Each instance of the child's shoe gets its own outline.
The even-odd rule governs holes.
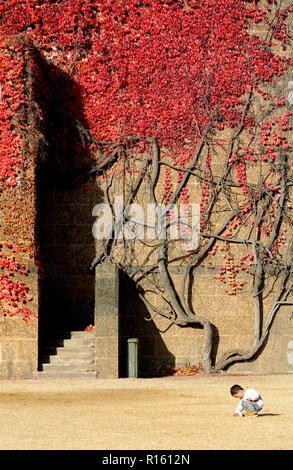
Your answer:
[[[258,414],[257,413],[249,412],[243,412],[242,415],[244,417],[258,417]]]

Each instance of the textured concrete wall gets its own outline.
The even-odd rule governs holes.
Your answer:
[[[151,319],[150,313],[138,298],[134,289],[124,280],[121,284],[120,291],[119,328],[120,374],[125,375],[126,342],[129,337],[137,337],[139,341],[139,363],[141,372],[147,370],[164,365],[169,365],[178,367],[201,362],[201,352],[203,344],[203,330],[199,327],[177,327],[158,315]],[[194,271],[194,277],[189,299],[195,313],[205,317],[211,322],[214,335],[212,354],[212,360],[216,363],[224,353],[235,349],[249,352],[253,349],[254,333],[254,309],[251,276],[241,273],[241,278],[245,278],[245,284],[243,290],[234,295],[227,295],[225,288],[214,276],[221,265],[221,259],[213,259],[215,269],[211,270],[206,266]],[[284,373],[293,372],[293,306],[282,306],[276,313],[268,339],[255,357],[248,362],[232,364],[228,370],[236,372],[265,373]],[[265,292],[262,316],[262,325],[265,325],[266,319],[277,290],[277,285],[271,277],[271,289]],[[292,96],[292,77],[286,76],[283,81],[283,90],[288,102],[288,110],[292,110],[293,103]],[[143,207],[147,198],[148,190],[147,184],[144,182],[134,201]],[[138,266],[147,254],[144,250],[134,250],[134,254],[128,252],[129,260],[133,259],[133,265]],[[172,276],[175,286],[180,286],[182,275],[180,267],[173,265],[172,270]],[[115,194],[125,196],[123,186],[128,187],[126,179],[121,183],[116,183]],[[190,202],[199,203],[199,191],[194,190],[194,185],[190,192]],[[159,296],[151,298],[153,305],[159,309],[161,304]],[[157,183],[158,193],[162,193],[162,181]],[[239,247],[232,247],[233,254],[239,255]],[[100,328],[97,322],[96,329]]]
[[[27,99],[26,103],[16,107],[10,127],[15,129],[15,146],[19,145],[21,155],[19,165],[15,165],[16,185],[8,186],[0,180],[0,236],[1,252],[18,265],[23,265],[28,272],[24,275],[12,269],[10,273],[4,262],[0,267],[0,275],[8,275],[11,281],[23,283],[27,289],[26,293],[28,298],[25,304],[22,304],[21,299],[14,305],[5,298],[5,292],[15,295],[18,289],[0,285],[4,290],[4,298],[0,295],[1,299],[0,312],[0,378],[30,378],[37,371],[38,357],[38,319],[32,316],[28,326],[23,319],[23,312],[17,310],[22,307],[27,307],[36,317],[38,313],[38,282],[39,276],[36,264],[35,236],[36,220],[36,156],[38,152],[39,139],[40,135],[37,120],[35,114],[35,106],[32,96],[31,64],[26,57],[23,66],[15,56],[15,68],[22,67],[22,73],[26,80],[24,93]],[[12,40],[11,49],[17,51],[17,55],[21,53],[27,56],[28,52],[28,43],[26,39],[20,36]],[[22,85],[11,83],[12,88],[22,93]],[[15,149],[9,147],[12,156]],[[4,246],[5,242],[9,244],[10,248]],[[0,133],[0,140],[4,137]],[[6,259],[1,257],[1,261]]]
[[[24,322],[20,315],[14,317],[0,316],[0,378],[31,378],[37,370],[38,364],[38,322],[35,318],[28,327]],[[33,299],[30,303],[30,307],[34,312],[38,313],[38,276],[37,269],[33,266],[28,265],[30,269],[31,273],[26,280],[26,284],[29,288],[29,292]]]
[[[128,337],[137,337],[139,341],[139,363],[141,372],[165,365],[179,367],[198,364],[202,361],[201,353],[204,336],[203,331],[199,326],[189,327],[180,327],[173,325],[167,320],[158,316],[150,321],[150,314],[139,299],[131,286],[122,281],[120,297],[120,341],[125,349]],[[208,318],[212,325],[214,336],[212,354],[213,362],[218,361],[221,356],[228,351],[239,349],[243,351],[250,351],[253,347],[254,323],[254,314],[253,299],[249,284],[238,296],[228,296],[220,282],[215,280],[211,271],[204,268],[194,276],[193,298],[192,302],[195,313]],[[292,306],[283,306],[276,314],[268,340],[258,355],[248,362],[231,365],[228,370],[236,372],[267,373],[284,373],[293,372],[293,327]],[[264,302],[263,324],[265,322],[273,295]],[[181,279],[180,268],[174,281],[179,283]],[[156,306],[159,307],[159,299]]]
[[[25,306],[37,316],[39,303],[39,274],[35,262],[33,247],[35,240],[35,231],[36,221],[35,216],[36,208],[34,159],[28,154],[27,167],[22,170],[21,177],[22,184],[15,187],[3,188],[0,192],[0,242],[2,251],[2,243],[6,241],[14,246],[19,246],[26,250],[3,251],[10,259],[15,258],[15,262],[24,266],[27,271],[26,276],[16,272],[11,273],[11,280],[23,283],[28,290],[27,297],[31,299],[23,306],[20,302],[14,309],[5,304],[5,299],[1,301],[0,322],[0,378],[30,378],[37,371],[38,361],[38,319],[32,316],[27,325],[24,321],[20,312],[13,316],[3,312],[2,307],[6,307],[13,315],[18,307]],[[0,275],[9,272],[1,264]]]
[[[96,267],[96,283],[95,294],[96,298],[95,309],[95,360],[97,375],[98,378],[119,378],[119,285],[119,274],[117,266],[106,262]]]
[[[203,331],[198,325],[193,327],[178,327],[158,315],[151,320],[150,313],[138,297],[137,293],[129,281],[123,275],[118,276],[117,267],[107,263],[96,267],[96,298],[95,317],[96,343],[96,364],[99,377],[122,377],[127,375],[127,339],[134,337],[139,339],[139,369],[140,373],[166,365],[177,367],[199,364],[202,359],[201,353],[204,337]],[[253,347],[254,331],[254,314],[253,299],[248,276],[246,288],[236,296],[227,296],[223,287],[214,277],[210,270],[202,268],[199,272],[195,273],[192,302],[194,310],[198,315],[205,316],[211,322],[214,333],[212,355],[213,362],[217,362],[224,353],[233,350],[251,351]],[[257,355],[250,362],[231,364],[229,371],[256,373],[284,373],[293,372],[293,323],[292,306],[283,306],[276,314],[267,342]],[[264,302],[263,325],[271,306],[272,296]],[[174,278],[176,284],[180,282],[182,273],[179,267]],[[158,298],[156,307],[160,307]]]
[[[157,315],[153,320],[131,285],[118,274],[117,267],[104,264],[97,267],[95,276],[87,270],[95,254],[95,247],[92,232],[92,208],[100,199],[100,193],[92,189],[59,189],[49,183],[40,186],[38,214],[38,232],[44,273],[41,280],[39,294],[39,276],[33,262],[30,267],[32,271],[26,281],[33,299],[32,309],[39,314],[39,325],[36,319],[28,328],[20,317],[0,317],[0,378],[30,377],[37,369],[38,349],[49,329],[79,329],[95,321],[95,348],[97,377],[123,377],[126,373],[126,347],[128,338],[136,336],[139,340],[139,367],[142,372],[162,365],[181,366],[200,363],[203,340],[203,330],[197,327],[179,328]],[[236,296],[227,296],[219,283],[213,279],[213,273],[203,269],[195,273],[191,302],[196,314],[206,316],[211,322],[214,330],[213,357],[214,362],[225,352],[232,349],[251,350],[253,342],[253,302],[249,286]],[[293,372],[293,330],[292,307],[282,307],[277,313],[268,340],[260,354],[248,363],[231,365],[230,371],[245,371],[257,373],[272,373]],[[292,95],[292,77],[284,83],[284,94]],[[270,297],[265,301],[263,324],[269,309]],[[174,282],[180,284],[180,269],[174,275]],[[35,230],[35,221],[31,221],[29,230]],[[292,96],[289,101],[289,110],[293,105]],[[159,299],[154,299],[154,304],[159,306]],[[195,193],[193,202],[198,202]]]

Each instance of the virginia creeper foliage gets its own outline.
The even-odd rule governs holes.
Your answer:
[[[25,97],[23,93],[22,57],[5,44],[7,38],[24,35],[41,54],[44,60],[53,66],[51,80],[60,72],[69,78],[72,85],[63,92],[62,113],[76,123],[82,137],[82,145],[76,146],[76,154],[90,153],[97,168],[105,168],[100,176],[104,178],[114,172],[117,177],[123,170],[121,160],[130,160],[129,155],[142,160],[155,144],[160,151],[160,168],[164,167],[164,188],[159,201],[167,204],[176,197],[187,205],[190,195],[186,182],[192,171],[200,180],[201,233],[208,242],[199,253],[191,253],[187,273],[193,259],[195,265],[207,256],[209,260],[221,252],[223,263],[215,277],[224,284],[228,294],[235,295],[246,282],[238,277],[239,270],[261,277],[263,264],[278,260],[279,250],[286,237],[284,228],[280,228],[289,181],[292,176],[292,164],[288,156],[292,144],[288,136],[291,113],[284,109],[284,97],[271,91],[293,62],[284,54],[291,38],[285,23],[293,8],[288,6],[281,9],[277,1],[227,0],[66,0],[61,1],[10,0],[0,2],[1,85],[0,122],[1,135],[0,152],[0,177],[6,185],[17,185],[17,167],[23,158],[19,130],[13,122]],[[244,242],[252,249],[236,259],[230,248],[239,230],[255,234]],[[220,191],[226,201],[225,224],[221,230],[211,231],[214,207],[218,204]],[[171,304],[176,316],[186,321],[188,309],[183,300],[180,309],[175,295]],[[216,148],[225,155],[222,175],[215,175],[214,169],[219,159]],[[61,140],[68,130],[65,123],[61,134],[55,133],[55,140]],[[135,165],[128,164],[128,172],[139,173]],[[255,299],[260,291],[260,281],[255,286]],[[251,176],[252,170],[260,176],[257,182]],[[259,104],[264,113],[255,111],[255,103]],[[234,144],[242,132],[246,138]],[[264,339],[258,330],[256,343]],[[266,241],[260,249],[259,238]],[[208,260],[209,268],[213,269],[213,262]],[[269,113],[276,110],[277,114],[272,117]],[[293,223],[287,215],[286,223]],[[231,361],[234,354],[225,359]]]
[[[96,141],[115,141],[131,136],[156,138],[159,144],[178,149],[184,148],[185,159],[187,146],[194,148],[196,140],[208,124],[216,127],[235,126],[241,121],[245,93],[262,82],[268,82],[285,71],[286,62],[272,52],[264,39],[248,33],[247,21],[269,23],[267,15],[271,1],[264,10],[252,5],[248,2],[237,0],[163,1],[106,0],[102,2],[90,0],[40,1],[36,0],[10,1],[1,2],[0,21],[2,35],[9,36],[25,32],[50,61],[65,71],[81,85],[83,110],[82,120]],[[274,35],[286,42],[287,38],[284,29],[280,26],[275,28]]]

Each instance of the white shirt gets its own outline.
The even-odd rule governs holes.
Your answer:
[[[240,414],[242,413],[240,413],[243,408],[242,402],[248,399],[249,399],[254,402],[256,402],[259,407],[262,408],[263,406],[263,401],[261,396],[259,392],[253,389],[245,389],[244,392],[243,396],[238,405],[235,411],[235,413]]]

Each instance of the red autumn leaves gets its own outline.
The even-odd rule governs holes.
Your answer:
[[[36,48],[59,70],[67,74],[80,90],[80,110],[72,98],[72,90],[68,90],[67,114],[82,123],[97,142],[125,142],[134,137],[142,141],[147,137],[155,138],[160,146],[168,149],[172,164],[183,167],[189,162],[194,151],[206,130],[236,128],[241,122],[248,130],[255,125],[252,115],[243,115],[247,93],[252,90],[264,99],[269,98],[261,87],[283,74],[288,64],[287,60],[273,53],[270,46],[273,40],[279,40],[284,47],[288,40],[288,33],[283,22],[289,11],[278,14],[277,21],[271,24],[269,17],[275,2],[269,0],[264,8],[257,7],[254,2],[238,0],[151,0],[102,0],[66,0],[59,2],[32,0],[8,0],[0,2],[0,73],[1,91],[0,114],[0,180],[7,185],[15,185],[17,181],[17,168],[23,158],[21,137],[15,122],[25,98],[23,85],[26,78],[23,71],[24,57],[16,44],[8,44],[6,39],[20,33],[30,38]],[[247,182],[247,165],[258,162],[256,155],[261,150],[261,161],[272,161],[278,158],[278,148],[286,149],[290,144],[284,134],[271,122],[261,124],[259,146],[256,153],[253,148],[243,149],[242,155],[232,155],[229,160],[244,196],[250,196]],[[212,155],[206,154],[201,199],[201,229],[205,230],[211,189],[211,177]],[[261,23],[272,35],[268,42],[249,32],[249,22]],[[163,200],[167,202],[172,192],[171,172],[166,170]],[[248,201],[242,206],[241,217],[249,220],[250,206]],[[190,198],[186,187],[181,190],[181,201],[187,203]],[[287,128],[289,118],[284,115],[276,125]],[[96,146],[93,141],[81,149],[95,153]],[[271,177],[270,189],[276,188],[274,176]],[[143,155],[144,148],[138,146],[137,151]],[[268,220],[264,230],[269,230]],[[182,175],[179,170],[178,181]]]

